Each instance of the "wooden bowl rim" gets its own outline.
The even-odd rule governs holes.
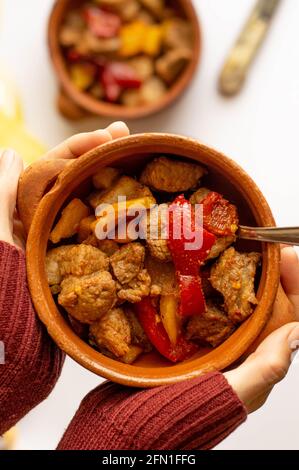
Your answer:
[[[44,260],[49,233],[57,213],[70,193],[86,178],[91,175],[95,164],[99,167],[112,164],[129,154],[152,153],[154,147],[163,153],[171,152],[193,160],[197,157],[203,164],[210,165],[220,171],[230,171],[232,184],[236,185],[248,202],[258,222],[265,227],[275,225],[271,211],[263,195],[254,182],[239,165],[221,153],[195,140],[177,135],[153,133],[134,135],[113,141],[96,148],[76,160],[60,174],[55,185],[42,199],[34,216],[29,234],[26,251],[28,280],[30,290],[36,310],[41,320],[46,326],[49,333],[58,346],[77,362],[89,370],[101,376],[124,385],[140,387],[150,387],[170,384],[197,376],[208,371],[225,369],[241,357],[261,332],[270,317],[277,292],[279,281],[279,271],[280,249],[276,244],[263,244],[263,270],[262,274],[263,284],[260,301],[253,315],[239,327],[233,335],[221,345],[202,357],[167,367],[145,367],[123,364],[101,354],[78,337],[63,318],[56,306],[47,283],[44,265]]]
[[[202,32],[198,16],[191,0],[182,0],[186,5],[186,9],[189,21],[191,21],[194,32],[194,42],[193,57],[189,64],[185,70],[170,88],[163,98],[152,104],[135,107],[130,108],[122,105],[116,105],[97,100],[86,93],[79,91],[72,83],[65,67],[65,60],[61,52],[61,48],[58,42],[58,37],[56,29],[59,18],[58,14],[61,2],[65,2],[69,0],[56,0],[51,12],[48,25],[48,41],[51,59],[59,81],[67,96],[71,98],[78,106],[92,114],[97,115],[122,119],[134,119],[148,116],[152,114],[156,113],[169,106],[185,91],[191,82],[196,72],[200,60],[202,47]]]

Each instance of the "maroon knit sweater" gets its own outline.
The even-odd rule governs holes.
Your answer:
[[[95,389],[86,396],[60,442],[58,449],[81,450],[94,449],[117,450],[159,450],[208,449],[213,447],[227,436],[246,419],[246,409],[221,373],[210,373],[198,378],[171,386],[145,390],[137,390],[106,382]],[[30,298],[27,286],[24,253],[12,246],[0,241],[0,339],[5,345],[5,364],[0,365],[0,435],[4,433],[34,407],[48,396],[55,384],[60,374],[64,359],[63,353],[56,347],[35,314]]]

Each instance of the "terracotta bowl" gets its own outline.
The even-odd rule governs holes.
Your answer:
[[[27,263],[29,287],[37,313],[57,345],[81,365],[99,375],[120,383],[132,386],[148,387],[172,383],[197,376],[207,371],[225,369],[244,355],[261,333],[265,336],[269,330],[263,330],[271,316],[275,298],[282,317],[270,320],[271,330],[290,319],[287,314],[284,318],[286,300],[281,289],[278,298],[280,246],[272,244],[239,243],[239,248],[246,251],[259,250],[262,254],[262,266],[258,290],[259,303],[252,316],[236,330],[234,334],[215,350],[204,348],[192,358],[180,364],[172,365],[154,352],[143,356],[134,365],[126,365],[102,355],[78,337],[67,322],[55,303],[47,283],[44,264],[49,234],[57,215],[68,200],[75,195],[82,196],[87,195],[91,188],[91,176],[107,165],[123,168],[126,174],[135,174],[155,155],[167,154],[171,156],[176,155],[189,161],[199,162],[207,167],[209,173],[204,184],[222,193],[239,207],[241,223],[262,226],[273,226],[274,222],[270,209],[263,195],[249,176],[234,162],[220,153],[194,140],[169,134],[139,134],[107,143],[89,152],[76,160],[40,161],[26,170],[20,182],[18,204],[22,219],[29,232],[27,247]]]
[[[60,27],[65,17],[67,11],[76,4],[80,3],[81,0],[56,0],[49,20],[48,31],[48,38],[50,53],[54,68],[61,87],[61,91],[58,100],[58,108],[65,116],[71,119],[79,119],[89,114],[122,119],[133,119],[143,117],[160,111],[175,101],[185,90],[191,81],[196,71],[200,56],[201,50],[201,30],[196,12],[192,4],[191,0],[175,0],[176,7],[179,6],[183,14],[190,22],[193,28],[194,34],[194,46],[193,57],[189,64],[182,73],[163,98],[152,104],[140,106],[132,108],[121,105],[117,105],[97,100],[88,94],[80,91],[75,87],[69,77],[64,58],[58,40]]]

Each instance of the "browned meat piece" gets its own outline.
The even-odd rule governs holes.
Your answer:
[[[143,6],[152,14],[158,19],[159,19],[163,18],[163,14],[165,6],[165,1],[163,0],[139,0],[142,6]]]
[[[168,20],[165,25],[164,42],[164,46],[169,49],[184,48],[192,49],[192,42],[193,36],[192,25],[187,21],[177,17],[175,17]]]
[[[138,0],[97,0],[98,6],[106,8],[109,10],[114,11],[121,16],[123,20],[127,22],[129,21],[133,21],[136,17],[140,9],[140,4]]]
[[[116,284],[111,275],[108,271],[103,271],[79,277],[69,276],[62,281],[61,286],[61,291],[58,297],[58,303],[63,306],[68,313],[81,322],[89,324],[99,319],[116,304]]]
[[[90,326],[90,336],[92,341],[101,349],[105,349],[111,352],[115,357],[119,358],[127,354],[132,340],[130,323],[122,308],[114,308],[106,313],[101,319]]]
[[[232,246],[222,254],[220,258],[211,271],[211,283],[214,288],[222,294],[224,298],[225,308],[229,317],[233,322],[237,323],[241,322],[251,315],[253,309],[253,305],[257,304],[254,288],[254,283],[257,266],[261,258],[260,253],[239,253]]]
[[[144,260],[145,254],[145,250],[143,246],[139,243],[129,243],[129,244],[122,246],[120,250],[119,250],[111,256],[110,261],[114,274],[118,281],[122,284],[127,284],[131,281],[136,277],[143,267]]]
[[[79,11],[73,10],[68,13],[66,20],[60,31],[59,36],[59,40],[60,44],[64,47],[77,46],[80,42],[82,38],[82,33],[84,32],[85,26],[82,16]]]
[[[166,83],[171,84],[178,76],[183,70],[190,61],[192,57],[192,49],[183,48],[181,47],[169,51],[157,60],[156,65],[156,72]]]
[[[82,55],[88,55],[92,53],[97,54],[103,54],[112,55],[115,53],[117,53],[121,46],[121,42],[119,37],[107,38],[99,38],[92,34],[89,30],[85,30],[82,35],[79,42],[76,46],[76,50]]]
[[[217,346],[223,342],[231,335],[234,330],[234,325],[224,313],[212,304],[208,303],[207,310],[203,315],[193,316],[190,320],[187,326],[187,335],[189,339],[196,340],[209,344],[214,347]]]
[[[124,310],[127,317],[130,323],[131,332],[132,338],[132,344],[140,346],[144,352],[148,352],[152,350],[152,347],[138,319],[135,314],[130,308],[126,307]]]
[[[100,250],[92,246],[82,244],[78,245],[74,245],[62,246],[51,250],[47,253],[45,266],[48,279],[49,285],[55,285],[60,284],[64,277],[68,275],[81,276],[91,274],[95,272],[108,270],[109,266],[109,258]]]
[[[231,245],[236,241],[236,236],[234,235],[230,235],[228,236],[220,237],[216,239],[216,241],[212,247],[212,248],[208,256],[208,260],[216,258]]]
[[[152,256],[148,255],[145,259],[145,266],[151,278],[152,286],[158,286],[160,291],[157,295],[179,295],[178,286],[176,280],[175,270],[173,263],[167,263],[161,262]]]
[[[146,166],[139,181],[155,190],[173,193],[182,191],[186,191],[196,186],[200,179],[206,172],[201,166],[192,163],[182,162],[164,157],[160,157],[155,159]]]
[[[125,196],[128,200],[133,199],[145,197],[152,197],[151,191],[145,186],[144,186],[134,179],[130,177],[126,176],[122,176],[111,188],[105,191],[100,191],[92,193],[88,199],[91,205],[94,209],[100,204],[113,204],[118,202],[118,196]]]
[[[150,293],[151,279],[146,269],[141,270],[129,283],[125,284],[121,284],[118,286],[119,290],[117,292],[117,296],[120,301],[127,301],[131,303],[137,303],[141,301],[143,297],[147,297]]]
[[[164,204],[153,208],[146,216],[147,228],[146,226],[147,234],[146,233],[147,241],[147,245],[151,255],[155,258],[163,262],[170,262],[172,259],[172,257],[168,247],[167,237],[168,225],[168,218],[166,214],[167,207],[168,206]]]

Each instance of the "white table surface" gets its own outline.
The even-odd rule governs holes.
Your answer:
[[[204,37],[204,45],[202,61],[195,80],[186,95],[172,108],[156,116],[130,123],[132,131],[167,131],[193,136],[219,149],[237,161],[252,175],[263,191],[272,207],[278,224],[299,225],[297,205],[298,196],[299,78],[298,28],[299,0],[284,0],[266,42],[252,70],[251,77],[242,93],[234,99],[224,99],[216,92],[216,78],[225,56],[255,0],[194,0],[202,21]],[[0,31],[0,61],[8,67],[20,91],[23,100],[28,128],[49,146],[54,145],[75,132],[103,126],[107,121],[94,119],[75,125],[66,121],[59,116],[55,108],[56,84],[48,58],[46,42],[46,22],[53,0],[2,0],[4,5]],[[288,376],[274,391],[263,409],[249,417],[248,421],[217,448],[222,449],[299,449],[298,425],[299,421],[299,362],[294,363]],[[101,381],[98,377],[86,371],[71,360],[67,359],[62,375],[54,391],[48,399],[23,419],[19,426],[18,449],[54,449],[84,395]]]

